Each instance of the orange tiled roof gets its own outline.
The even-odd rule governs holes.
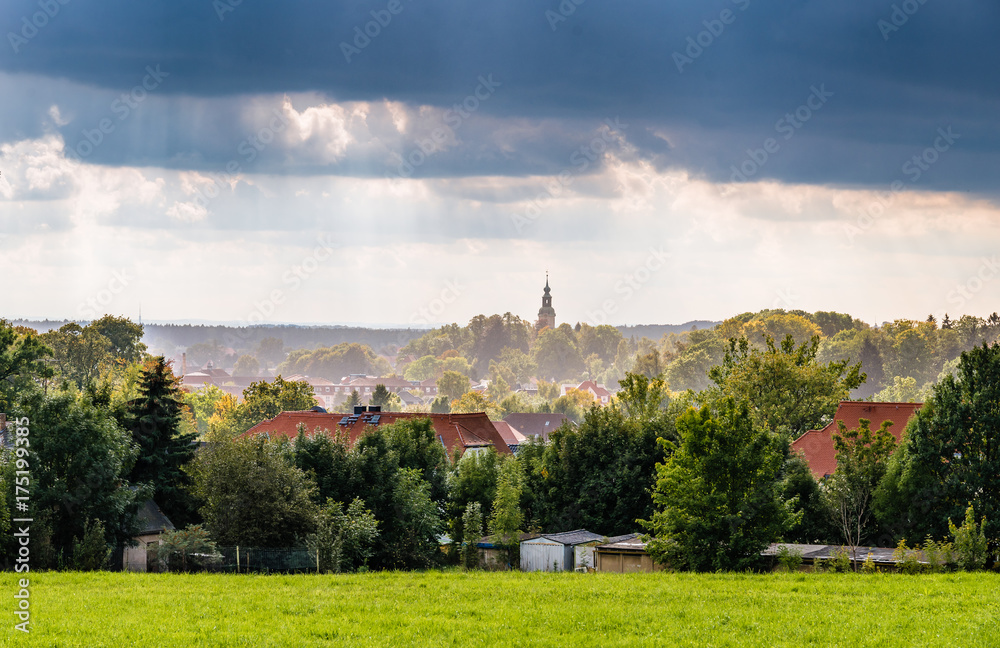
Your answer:
[[[849,430],[858,428],[861,418],[870,420],[870,426],[873,431],[878,429],[885,420],[893,423],[889,429],[898,442],[908,421],[923,403],[897,403],[850,401],[841,401],[831,423],[820,430],[809,430],[792,443],[792,450],[802,453],[817,480],[833,473],[838,465],[832,437],[833,433],[839,431],[837,421],[842,421]]]
[[[430,419],[436,434],[449,454],[457,447],[464,453],[467,449],[493,446],[498,453],[511,454],[507,444],[485,413],[453,414],[435,414],[388,412],[369,412],[356,416],[339,413],[325,413],[309,411],[290,411],[281,413],[272,419],[265,420],[248,430],[243,436],[251,436],[263,433],[291,438],[295,437],[300,424],[304,425],[307,434],[315,434],[315,430],[346,433],[351,446],[372,426],[388,425],[398,421],[420,418]],[[373,422],[374,416],[378,416],[377,422]]]
[[[508,446],[518,446],[527,442],[527,438],[515,428],[505,421],[494,421],[493,424],[502,438]]]

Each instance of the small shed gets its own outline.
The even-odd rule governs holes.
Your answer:
[[[554,534],[544,534],[532,539],[523,541],[520,546],[520,563],[522,571],[572,571],[579,566],[583,567],[587,552],[583,551],[578,554],[576,550],[578,547],[595,544],[603,540],[604,536],[580,529],[572,531]]]
[[[622,573],[651,572],[663,570],[663,566],[654,562],[646,550],[646,544],[635,534],[610,538],[608,543],[595,547],[596,569],[601,572]]]
[[[483,536],[476,545],[479,553],[480,566],[486,570],[492,570],[496,571],[508,569],[507,557],[507,553],[504,547],[500,545],[495,536]],[[519,539],[519,544],[527,540],[537,538],[539,534],[531,533],[522,533]]]
[[[148,568],[147,546],[159,544],[159,538],[164,532],[176,530],[174,526],[153,500],[147,500],[137,514],[140,530],[138,534],[134,539],[138,544],[134,547],[125,547],[123,554],[123,570],[128,571],[147,572]]]

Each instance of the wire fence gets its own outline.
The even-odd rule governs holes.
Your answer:
[[[196,554],[187,556],[186,569],[193,571],[204,571],[237,574],[290,574],[316,571],[316,554],[303,547],[282,549],[276,549],[265,547],[252,547],[235,546],[231,547],[218,547],[218,553],[211,555]],[[178,556],[172,556],[170,568],[176,569]]]

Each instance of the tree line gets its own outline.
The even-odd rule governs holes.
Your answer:
[[[817,483],[802,458],[790,452],[792,439],[831,421],[838,402],[867,383],[863,362],[824,357],[820,335],[798,342],[790,332],[777,342],[766,330],[758,340],[746,332],[729,339],[703,390],[669,390],[664,368],[654,375],[626,372],[609,407],[587,406],[578,425],[565,425],[546,443],[529,443],[512,458],[490,452],[448,458],[426,419],[375,428],[352,446],[342,437],[303,429],[296,439],[242,438],[249,427],[286,409],[305,409],[313,400],[308,385],[280,380],[252,384],[239,402],[229,397],[213,402],[206,429],[198,428],[197,395],[183,395],[168,362],[140,348],[141,330],[128,321],[107,320],[47,337],[0,323],[0,407],[31,423],[32,503],[40,563],[58,568],[99,564],[101,554],[134,538],[138,507],[152,497],[179,527],[202,529],[215,543],[315,547],[329,570],[416,568],[441,563],[440,536],[456,542],[452,560],[484,533],[513,547],[522,532],[585,529],[608,535],[644,530],[651,536],[650,553],[677,569],[745,569],[771,541],[841,543],[850,546],[984,537],[984,555],[996,556],[1000,491],[1000,441],[995,433],[1000,400],[1000,345],[983,343],[961,353],[953,369],[933,385],[899,446],[884,426],[842,429],[836,438],[839,466],[833,476]],[[4,498],[0,521],[8,526],[14,508],[11,461],[3,465]]]

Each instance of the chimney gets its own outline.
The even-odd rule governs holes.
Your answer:
[[[186,352],[182,353],[182,362],[181,375],[183,376],[187,374],[186,357]]]
[[[368,412],[373,412],[380,413],[381,411],[381,406],[368,406]]]
[[[362,405],[355,405],[354,408],[354,415],[356,416],[365,413],[366,409],[366,407]]]

